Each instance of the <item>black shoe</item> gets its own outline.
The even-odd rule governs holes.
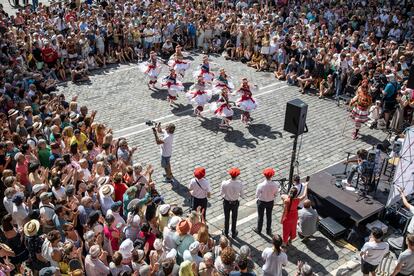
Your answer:
[[[267,229],[266,232],[267,235],[272,236],[272,230],[271,229]]]
[[[166,176],[163,182],[168,183],[172,183],[173,182],[173,178],[168,178]]]
[[[229,234],[224,232],[224,230],[222,230],[222,235],[223,235],[228,238],[229,238]]]
[[[254,232],[260,235],[261,235],[261,230],[260,230],[255,227],[255,228],[252,229]]]
[[[232,238],[236,238],[238,236],[238,232],[237,229],[235,233],[232,233]]]

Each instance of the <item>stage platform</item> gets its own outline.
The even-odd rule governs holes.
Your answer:
[[[364,199],[361,199],[358,193],[346,190],[335,185],[337,179],[341,179],[340,177],[336,177],[335,174],[341,174],[344,170],[344,163],[339,163],[330,167],[311,176],[309,184],[309,197],[313,202],[319,214],[323,217],[331,217],[345,225],[349,226],[352,224],[356,225],[374,220],[378,215],[384,209],[387,198],[388,177],[382,176],[379,183],[377,191],[368,194],[371,204],[366,203]],[[347,166],[349,171],[351,166]]]

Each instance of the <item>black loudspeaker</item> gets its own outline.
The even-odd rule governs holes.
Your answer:
[[[284,130],[291,133],[295,135],[300,135],[304,132],[305,128],[308,105],[299,99],[295,99],[288,102],[287,103],[286,109],[284,126]]]
[[[342,236],[346,231],[346,230],[347,229],[337,222],[332,218],[330,216],[319,221],[319,229],[326,235],[331,238],[335,240]]]
[[[414,65],[411,65],[411,66],[409,74],[409,78],[408,78],[406,87],[412,89],[414,89]]]

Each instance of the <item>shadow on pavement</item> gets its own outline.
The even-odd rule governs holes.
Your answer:
[[[278,131],[272,131],[272,130],[271,126],[264,124],[252,124],[247,127],[247,128],[250,134],[255,137],[259,139],[263,140],[266,138],[274,139],[281,138],[282,138],[282,133]]]
[[[233,129],[232,127],[228,128],[220,128],[219,124],[221,123],[221,119],[214,117],[212,118],[202,118],[201,122],[201,126],[206,129],[212,131],[216,133],[221,132],[225,134],[224,139],[224,141],[235,144],[237,147],[244,148],[255,148],[258,144],[258,140],[255,138],[246,138],[244,137],[244,133],[238,130]]]
[[[256,148],[256,145],[258,145],[258,140],[255,138],[246,138],[244,137],[244,133],[238,130],[234,130],[227,133],[224,138],[225,141],[228,142],[235,144],[237,147],[246,148]]]
[[[296,247],[292,245],[290,246],[289,246],[286,253],[288,256],[288,260],[289,262],[294,264],[295,265],[300,261],[306,262],[308,264],[312,267],[313,272],[319,275],[329,275],[329,273],[323,265],[315,260],[315,259],[311,257],[304,252],[296,248]],[[335,251],[332,251],[332,255],[336,255],[336,259],[338,259],[338,256]],[[315,253],[317,256],[321,257],[319,253]],[[322,239],[317,242],[321,242]]]
[[[181,184],[178,180],[174,178],[174,182],[170,185],[172,185],[172,191],[176,192],[178,195],[184,198],[184,202],[183,206],[187,207],[191,207],[191,200],[188,188],[187,187],[187,186]]]
[[[190,114],[193,112],[193,108],[192,105],[189,104],[185,105],[181,103],[175,103],[172,108],[171,111],[175,116],[185,116]]]
[[[331,260],[338,260],[339,256],[338,255],[335,251],[333,247],[326,238],[322,237],[314,237],[307,240],[309,241],[304,242],[307,248],[315,254],[324,259]]]
[[[189,90],[189,88],[195,83],[193,82],[184,82],[183,85],[185,89],[184,92],[185,90],[185,92]],[[184,95],[183,92],[182,95]]]
[[[156,90],[150,89],[151,93],[150,95],[153,99],[164,100],[166,101],[167,100],[168,92],[166,89],[160,89]]]
[[[371,145],[375,145],[379,143],[382,143],[382,141],[371,135],[368,135],[360,134],[360,138],[358,138],[362,141]]]

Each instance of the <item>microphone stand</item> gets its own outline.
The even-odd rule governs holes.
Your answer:
[[[338,177],[339,176],[345,176],[347,175],[347,171],[349,160],[349,158],[352,153],[350,152],[346,152],[347,156],[345,165],[344,170],[342,173],[337,173],[331,175]]]

